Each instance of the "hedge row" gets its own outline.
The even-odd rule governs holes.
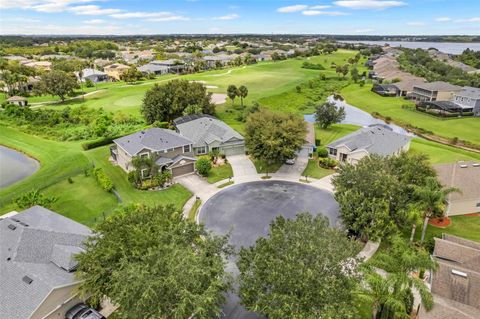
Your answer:
[[[113,137],[107,137],[99,139],[92,141],[86,142],[81,145],[82,149],[86,151],[87,150],[93,149],[102,146],[107,145],[112,143],[114,139],[121,137],[122,136],[117,136]]]
[[[102,188],[108,192],[111,192],[113,188],[113,183],[109,177],[105,174],[102,168],[96,168],[94,169],[93,170],[93,175],[96,177],[97,181]]]

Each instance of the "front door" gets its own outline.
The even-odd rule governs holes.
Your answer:
[[[341,153],[340,154],[340,161],[344,162],[345,161],[347,160],[347,154]]]

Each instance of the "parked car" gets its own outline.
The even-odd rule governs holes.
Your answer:
[[[68,311],[66,315],[66,319],[106,319],[106,318],[94,309],[83,303],[79,303],[73,307]]]
[[[290,165],[294,165],[296,161],[296,159],[294,156],[293,158],[287,159],[285,162],[285,164]]]

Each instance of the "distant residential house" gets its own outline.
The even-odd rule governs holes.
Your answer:
[[[169,73],[170,69],[168,66],[162,65],[158,65],[150,63],[149,63],[139,67],[138,70],[144,74],[150,74],[161,75]]]
[[[168,73],[177,73],[175,74],[181,73],[186,69],[186,65],[184,61],[176,59],[171,59],[167,60],[154,60],[149,63],[153,65],[166,67],[168,71]]]
[[[123,73],[127,71],[130,67],[126,65],[119,63],[115,63],[104,67],[104,71],[108,76],[110,78],[114,80],[120,80]]]
[[[480,212],[480,163],[470,162],[457,162],[459,163],[443,164],[434,165],[440,183],[445,187],[453,187],[457,188],[461,191],[450,193],[447,197],[447,201],[448,205],[446,214],[449,216],[466,214]]]
[[[196,160],[193,151],[193,142],[189,139],[172,130],[157,128],[150,128],[114,140],[115,145],[111,149],[111,157],[124,171],[129,172],[135,169],[131,161],[136,157],[145,157],[154,159],[161,172],[167,170],[171,172],[173,177],[175,177],[195,172],[194,164]],[[142,178],[148,178],[147,170],[141,170]]]
[[[181,117],[174,120],[175,127],[179,133],[193,141],[193,148],[195,155],[199,155],[206,154],[212,151],[218,150],[221,154],[230,155],[236,155],[245,154],[245,144],[244,139],[241,135],[226,124],[212,116],[203,114],[198,114]]]
[[[267,54],[263,54],[262,53],[258,54],[252,56],[256,59],[255,60],[260,62],[263,61],[271,61],[272,59],[271,55]]]
[[[419,78],[413,78],[411,79],[405,79],[399,82],[394,83],[390,84],[395,87],[396,91],[396,96],[402,97],[406,97],[407,96],[413,92],[413,87],[416,85],[420,85],[426,82],[423,79]]]
[[[438,114],[442,116],[443,112],[455,113],[472,112],[474,108],[466,106],[464,107],[454,102],[450,101],[423,101],[425,102],[420,102],[419,101],[418,106],[423,107],[425,107],[425,109],[434,110],[438,110]]]
[[[89,80],[96,83],[99,82],[103,82],[108,80],[108,75],[104,72],[95,69],[87,68],[82,70],[82,75],[81,79],[80,76],[78,72],[76,74],[77,78],[78,78],[83,82],[87,82],[85,81]]]
[[[20,96],[13,96],[9,98],[6,101],[9,103],[24,107],[28,105],[28,101],[27,98]]]
[[[52,62],[48,61],[21,61],[20,63],[26,66],[39,69],[46,71],[50,71],[52,66]]]
[[[207,64],[208,69],[209,68],[215,68],[219,63],[221,66],[225,66],[229,64],[234,58],[233,56],[224,54],[220,55],[204,56],[203,59]]]
[[[413,86],[413,90],[411,94],[411,98],[418,101],[451,101],[456,93],[462,90],[462,87],[451,84],[446,82],[440,81],[436,81],[436,82],[417,84]]]
[[[343,137],[327,145],[330,157],[342,162],[346,162],[351,164],[355,164],[364,157],[374,154],[382,156],[388,156],[397,155],[404,151],[409,151],[411,137],[393,132],[392,130],[381,125],[376,125],[370,127],[362,128],[357,131]]]
[[[463,87],[463,89],[455,93],[452,101],[459,105],[463,108],[471,108],[473,111],[475,116],[480,116],[480,89],[471,87]]]
[[[77,290],[81,282],[73,276],[78,263],[73,256],[83,251],[83,241],[92,234],[89,228],[61,215],[40,206],[34,206],[19,213],[14,212],[0,217],[0,317],[9,319],[42,318],[65,318],[65,314],[71,307],[80,302]]]
[[[480,318],[480,245],[479,243],[451,235],[443,234],[441,238],[434,238],[435,242],[435,246],[432,256],[438,265],[438,269],[433,274],[431,280],[431,289],[434,301],[434,306],[432,310],[428,312],[422,307],[419,314],[419,319],[473,319]]]

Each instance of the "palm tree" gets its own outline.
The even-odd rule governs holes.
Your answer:
[[[421,238],[421,242],[425,241],[424,240],[426,231],[429,219],[436,215],[443,216],[443,211],[439,209],[444,202],[445,204],[447,195],[453,192],[459,192],[459,189],[451,187],[449,188],[444,188],[440,185],[435,177],[430,177],[426,179],[425,185],[421,186],[414,186],[414,195],[418,200],[418,205],[422,208],[423,212],[423,220],[424,218],[422,233]]]
[[[243,85],[238,88],[238,93],[236,94],[240,97],[241,101],[241,105],[243,108],[243,99],[247,97],[248,95],[248,88],[245,86]]]
[[[376,258],[372,261],[372,265],[385,270],[388,274],[387,276],[392,283],[393,295],[398,296],[405,295],[405,290],[415,288],[420,294],[422,303],[428,311],[433,307],[433,299],[429,290],[422,280],[411,275],[411,273],[420,269],[430,269],[435,270],[437,266],[436,262],[431,259],[428,253],[424,250],[419,248],[415,248],[412,244],[407,242],[399,236],[394,236],[391,240],[392,244],[388,253],[382,252],[377,253]]]
[[[236,86],[234,85],[229,85],[227,89],[227,95],[232,101],[232,106],[234,102],[234,101],[238,94],[238,90]]]

